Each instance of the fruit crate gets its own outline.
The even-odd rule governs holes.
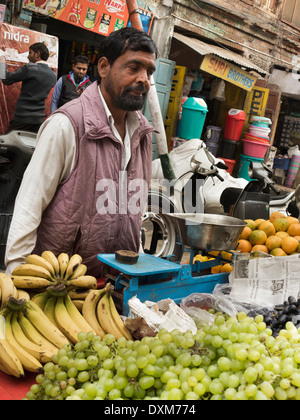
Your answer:
[[[13,215],[11,214],[0,213],[0,269],[4,269],[5,267],[4,260],[8,234],[12,218]]]

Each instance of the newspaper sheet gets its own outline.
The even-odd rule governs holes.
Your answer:
[[[285,257],[274,257],[264,254],[261,255],[262,258],[254,258],[248,254],[240,254],[234,264],[234,269],[230,276],[230,283],[232,286],[230,297],[236,301],[252,303],[268,307],[273,307],[274,305],[281,304],[290,296],[294,296],[296,299],[300,298],[300,255]]]

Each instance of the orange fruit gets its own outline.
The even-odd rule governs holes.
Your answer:
[[[276,231],[274,226],[270,221],[266,221],[262,223],[261,223],[258,229],[263,231],[267,234],[267,238],[268,237],[275,235]]]
[[[242,253],[250,253],[252,249],[252,246],[250,242],[242,239],[241,241],[240,239],[237,249],[237,251],[240,251]]]
[[[275,257],[280,257],[287,256],[287,254],[280,248],[276,248],[271,251],[271,255]]]
[[[282,249],[289,255],[297,251],[299,245],[299,241],[298,241],[292,237],[287,238],[283,239],[282,244]]]
[[[265,219],[258,219],[255,221],[256,225],[256,229],[259,229],[260,224],[266,221]]]
[[[291,236],[300,236],[300,224],[299,224],[293,223],[295,224],[291,224],[288,229],[287,233]]]
[[[266,242],[266,245],[269,251],[273,251],[272,250],[277,248],[281,248],[282,243],[282,239],[277,236],[274,235],[274,236],[269,237]]]
[[[269,252],[269,248],[268,250],[267,246],[263,245],[256,245],[252,248],[252,252],[261,252],[266,253],[268,254]]]
[[[221,273],[231,273],[233,271],[233,267],[232,265],[228,263],[228,264],[223,265],[221,269]]]
[[[285,218],[285,215],[282,213],[277,211],[277,212],[272,213],[271,217],[270,215],[270,220],[272,223],[278,218]]]
[[[217,274],[221,273],[222,265],[220,265],[218,266],[212,267],[211,272],[213,274]]]
[[[300,243],[300,236],[294,236],[294,238],[298,240]]]
[[[254,231],[253,231],[249,237],[249,240],[250,242],[253,246],[258,245],[265,245],[265,244],[267,240],[267,235],[264,231],[258,230]]]
[[[277,232],[275,236],[280,238],[283,239],[290,236],[287,232]]]
[[[277,218],[273,223],[274,226],[277,232],[281,231],[282,232],[287,232],[289,228],[289,224],[286,218]]]
[[[247,227],[251,227],[250,228],[252,231],[256,229],[256,225],[255,221],[254,221],[251,219],[246,219],[245,222],[247,223]]]
[[[287,217],[287,221],[288,221],[290,225],[293,224],[298,224],[300,223],[298,219],[293,217]]]
[[[250,227],[246,226],[243,231],[241,235],[240,234],[240,239],[244,239],[247,240],[252,232],[252,229]]]

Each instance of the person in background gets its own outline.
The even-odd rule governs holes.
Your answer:
[[[79,97],[83,92],[86,88],[92,84],[87,73],[89,62],[88,57],[80,55],[76,57],[72,66],[72,71],[67,75],[62,76],[57,82],[52,96],[51,107],[51,113],[52,113],[65,104],[70,101]]]
[[[42,126],[37,138],[37,146],[24,176],[16,201],[6,247],[6,258],[7,274],[11,274],[15,267],[24,262],[27,256],[33,253],[40,255],[47,249],[58,255],[62,252],[72,255],[78,252],[88,269],[87,274],[100,277],[102,267],[97,258],[98,254],[111,253],[121,249],[139,252],[142,220],[147,201],[148,191],[151,178],[152,158],[152,134],[154,129],[142,113],[151,84],[151,78],[156,69],[157,47],[148,35],[133,28],[124,28],[111,34],[103,40],[99,50],[98,72],[101,80],[95,82],[85,90],[79,98],[67,103],[50,116]]]
[[[11,85],[18,82],[22,82],[21,92],[17,101],[13,120],[11,122],[7,132],[14,130],[23,130],[37,133],[46,116],[45,113],[45,102],[51,90],[55,85],[57,78],[56,73],[51,69],[47,63],[49,56],[49,51],[44,43],[35,43],[29,47],[28,63],[13,72],[6,71],[6,78],[2,79],[3,85]]]

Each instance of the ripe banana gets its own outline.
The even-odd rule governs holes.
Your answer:
[[[49,352],[49,350],[42,348],[28,339],[24,333],[18,321],[18,315],[16,311],[12,316],[11,323],[12,331],[15,339],[20,346],[27,352],[37,359],[41,363],[47,363],[51,361],[52,357],[55,353]]]
[[[75,306],[82,315],[82,310],[84,302],[84,300],[74,299],[72,299],[72,301]]]
[[[0,273],[0,281],[1,297],[1,301],[2,303],[1,308],[4,308],[7,303],[8,300],[10,296],[17,298],[17,291],[11,278],[3,273]]]
[[[68,292],[68,294],[72,300],[75,299],[86,299],[87,296],[90,290],[88,289],[83,289],[77,288],[79,289],[70,289]]]
[[[111,309],[112,318],[119,331],[120,331],[123,336],[124,337],[128,340],[132,340],[133,339],[132,336],[130,332],[126,327],[117,310],[114,302],[111,295],[109,297],[110,311]]]
[[[57,347],[56,347],[45,338],[33,325],[24,315],[22,312],[19,312],[18,319],[20,325],[24,333],[30,341],[31,341],[41,347],[47,349],[52,352],[54,353],[58,351]]]
[[[41,363],[33,356],[29,353],[21,346],[19,344],[16,340],[13,334],[11,324],[12,313],[9,313],[6,319],[6,338],[10,345],[12,349],[21,362],[24,369],[30,372],[39,373],[43,371],[43,367]]]
[[[75,279],[79,277],[85,276],[85,275],[87,271],[87,266],[83,264],[80,264],[76,269],[73,274],[70,278],[69,280],[71,280]]]
[[[58,261],[56,257],[52,251],[44,251],[41,256],[51,264],[55,272],[55,276],[57,276],[59,275],[59,271],[60,269]]]
[[[52,323],[54,326],[58,328],[58,326],[55,320],[54,309],[55,311],[55,306],[57,301],[57,297],[53,296],[50,296],[44,308],[44,312],[47,317]]]
[[[82,312],[83,316],[87,322],[91,325],[96,334],[97,335],[101,337],[103,339],[106,333],[105,332],[98,321],[96,311],[97,313],[97,306],[100,299],[103,295],[105,292],[104,288],[103,290],[90,290],[90,291],[85,300],[82,308]]]
[[[67,280],[72,277],[76,269],[78,268],[82,261],[82,257],[80,255],[76,254],[75,254],[70,258],[67,269],[65,273],[64,279]]]
[[[64,303],[71,318],[79,328],[82,332],[86,333],[93,332],[95,333],[91,325],[88,324],[88,323],[82,315],[78,310],[68,295],[64,298]]]
[[[100,323],[101,326],[107,334],[111,334],[114,335],[115,339],[122,337],[121,333],[118,329],[113,320],[110,308],[109,298],[109,294],[105,293],[103,297],[100,300],[97,306],[97,311],[98,319]]]
[[[18,294],[18,298],[19,300],[21,299],[28,300],[26,301],[30,300],[30,296],[25,290],[17,289]]]
[[[59,272],[60,279],[64,279],[65,274],[68,267],[69,259],[69,258],[68,254],[64,253],[62,253],[57,257],[60,269]]]
[[[52,284],[52,282],[42,277],[28,276],[23,275],[23,276],[12,275],[11,279],[16,288],[35,289],[42,289],[48,287]]]
[[[33,296],[31,300],[35,303],[40,307],[40,309],[44,310],[46,304],[49,298],[49,295],[47,291],[46,292],[40,293]]]
[[[3,366],[6,372],[12,376],[14,376],[18,378],[23,378],[25,375],[24,370],[22,364],[20,360],[16,355],[12,348],[6,339],[0,339],[0,369],[2,369],[2,365]]]
[[[65,345],[70,343],[69,342],[59,329],[56,328],[46,316],[43,312],[33,301],[27,302],[25,315],[31,322],[40,333],[59,349]]]
[[[32,254],[26,257],[26,264],[31,264],[42,267],[49,271],[52,277],[55,277],[55,271],[53,266],[46,260],[42,257],[38,255],[34,254]]]
[[[97,287],[97,281],[95,277],[91,276],[82,276],[75,279],[69,280],[67,282],[67,287],[81,288],[96,289]]]
[[[48,280],[53,281],[53,280],[49,271],[49,270],[43,267],[32,264],[21,264],[13,270],[12,275],[13,276],[26,276],[43,278]]]
[[[59,297],[55,306],[55,318],[56,322],[59,327],[59,328],[68,339],[73,343],[77,343],[78,341],[78,334],[82,330],[78,327],[70,316],[65,305],[63,297]]]

